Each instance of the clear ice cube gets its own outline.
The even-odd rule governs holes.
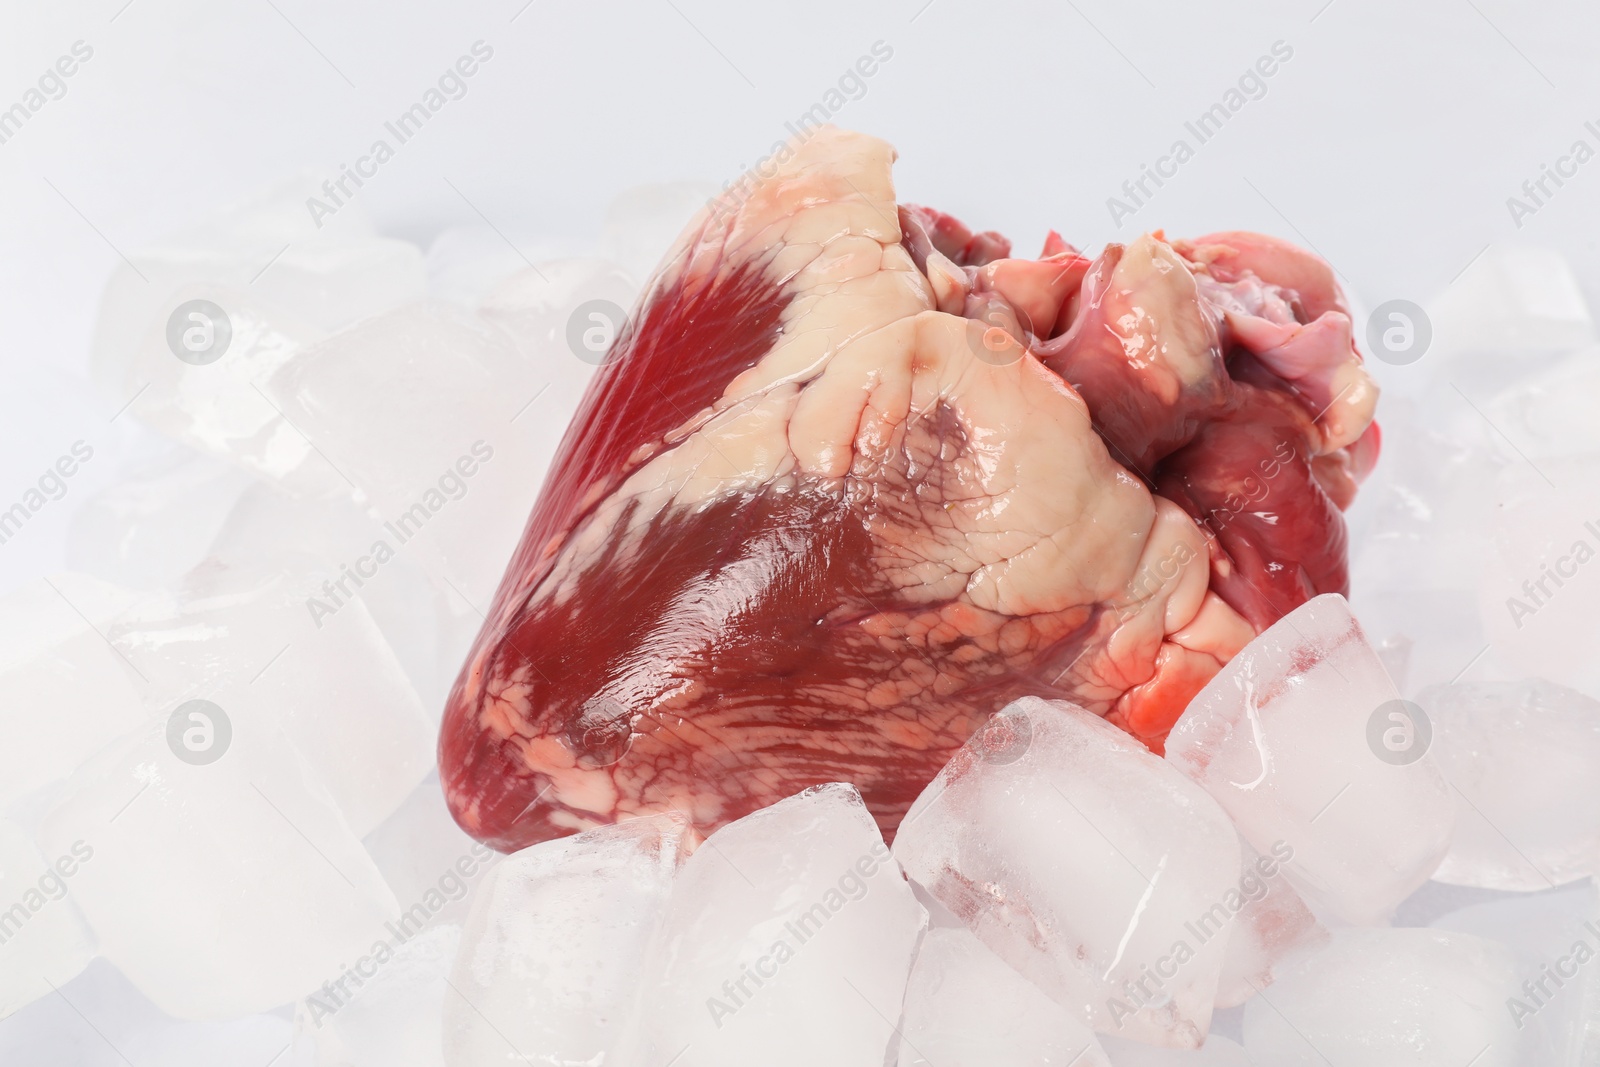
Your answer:
[[[928,920],[855,789],[842,783],[814,787],[729,824],[704,841],[681,869],[641,971],[634,1017],[613,1054],[620,1065],[675,1062],[681,1067],[741,1067],[754,1061],[775,1066],[828,1064],[838,1067],[880,1067],[889,1060],[914,950]]]
[[[135,594],[70,571],[31,582],[0,601],[0,734],[7,740],[0,748],[0,811],[23,795],[66,777],[97,751],[146,722],[143,700],[144,679],[104,636],[107,621],[130,604]]]
[[[148,595],[108,626],[107,637],[148,683],[144,690],[147,707],[164,720],[188,700],[203,699],[221,706],[236,726],[246,720],[280,727],[317,773],[358,835],[367,833],[397,807],[433,765],[434,731],[412,686],[360,599],[328,592],[313,572],[284,564],[249,568],[211,560],[192,571],[177,588]]]
[[[152,332],[163,332],[179,292],[194,285],[222,286],[250,294],[264,305],[323,330],[337,329],[422,295],[426,284],[422,252],[409,242],[375,236],[358,203],[347,204],[320,227],[306,208],[307,198],[324,195],[315,179],[300,177],[268,190],[189,231],[176,234],[144,250],[132,250],[107,283],[96,324],[91,357],[95,380],[112,395],[120,395],[136,350]]]
[[[288,742],[272,725],[239,715],[225,729],[219,716],[177,724],[157,720],[95,757],[74,776],[71,790],[41,824],[39,839],[46,856],[67,854],[79,840],[93,851],[71,880],[71,890],[106,956],[160,1009],[182,1019],[221,1019],[267,1010],[291,1001],[368,952],[398,911],[395,899],[330,796]],[[187,730],[210,730],[203,746]],[[220,756],[203,763],[196,754],[221,750]]]
[[[1301,605],[1252,641],[1192,701],[1166,740],[1166,758],[1215,797],[1252,845],[1263,853],[1287,846],[1294,852],[1285,874],[1313,905],[1321,904],[1347,923],[1382,924],[1399,902],[1429,877],[1448,847],[1457,803],[1430,753],[1427,726],[1401,698],[1342,597],[1328,593]]]
[[[683,820],[667,815],[631,820],[520,850],[500,863],[485,878],[476,893],[453,970],[444,1009],[446,1062],[453,1067],[488,1067],[493,1064],[532,1064],[538,1067],[606,1062],[606,1050],[617,1038],[631,1005],[648,941],[664,911],[679,857]]]
[[[1245,1009],[1244,1046],[1255,1062],[1280,1067],[1327,1067],[1328,1063],[1384,1067],[1404,1064],[1425,1067],[1530,1067],[1558,1062],[1541,1024],[1518,1026],[1506,1003],[1518,993],[1521,978],[1514,955],[1501,945],[1467,934],[1415,929],[1350,929],[1336,931],[1328,948],[1299,959],[1270,990],[1253,1000]]]
[[[977,934],[986,946],[1097,1031],[1173,1047],[1196,1048],[1207,1033],[1230,927],[1243,905],[1238,837],[1215,800],[1122,731],[1075,705],[1025,698],[1006,707],[967,743],[914,803],[898,832],[893,852],[913,878]]]
[[[264,390],[348,482],[359,488],[384,520],[388,542],[484,612],[519,537],[564,424],[557,426],[541,403],[551,384],[548,368],[526,358],[503,332],[471,312],[439,300],[403,307],[328,338],[279,370]]]
[[[965,927],[935,927],[925,934],[912,968],[901,1021],[898,1067],[1034,1067],[1041,1064],[1081,1067],[1107,1067],[1109,1062],[1095,1035],[1084,1022],[1053,1001],[994,954]]]
[[[1600,860],[1600,802],[1593,785],[1600,776],[1600,703],[1575,691],[1540,680],[1462,684],[1426,689],[1418,698],[1432,720],[1437,758],[1459,801],[1455,834],[1449,851],[1432,877],[1440,881],[1505,890],[1538,890],[1565,883],[1595,872]]]
[[[73,879],[84,863],[94,861],[94,848],[83,840],[72,841],[62,853],[43,856],[30,837],[16,824],[0,818],[0,1020],[69,981],[86,967],[95,953],[91,940],[72,897]]]

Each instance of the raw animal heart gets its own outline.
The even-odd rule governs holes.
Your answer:
[[[1193,694],[1256,633],[1314,594],[1346,591],[1344,508],[1377,456],[1376,392],[1351,341],[1350,319],[1330,269],[1319,258],[1272,238],[1236,232],[1171,243],[1156,232],[1086,259],[1052,232],[1040,259],[1009,258],[1009,242],[929,209],[896,204],[886,143],[824,127],[809,131],[773,160],[777,172],[702,212],[669,255],[576,415],[446,712],[440,751],[444,791],[459,823],[477,837],[507,851],[642,812],[677,808],[703,833],[818,782],[854,782],[887,833],[953,752],[988,715],[1024,693],[1074,700],[1156,747]]]

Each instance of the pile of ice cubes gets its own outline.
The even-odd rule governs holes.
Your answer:
[[[445,811],[434,768],[436,717],[565,428],[622,310],[708,188],[658,186],[618,200],[597,255],[531,258],[487,226],[446,230],[427,251],[375,234],[353,204],[320,230],[303,221],[305,189],[294,183],[127,263],[109,284],[96,334],[93,371],[133,456],[115,483],[79,509],[68,545],[74,571],[39,580],[0,603],[0,1063],[450,1067],[497,1065],[1171,1065],[1574,1065],[1600,1062],[1600,658],[1600,347],[1576,284],[1557,255],[1491,248],[1434,305],[1423,359],[1383,366],[1385,458],[1351,514],[1355,601],[1317,597],[1262,634],[1195,698],[1158,755],[1074,705],[1028,698],[998,710],[916,800],[890,848],[850,785],[817,786],[700,839],[676,812],[633,820],[499,857],[461,833]]]

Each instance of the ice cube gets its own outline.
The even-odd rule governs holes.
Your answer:
[[[121,1067],[155,1065],[162,1067],[212,1067],[225,1063],[244,1063],[283,1067],[314,1067],[311,1041],[294,1042],[294,1025],[287,1013],[258,1014],[208,1022],[177,1020],[160,1011],[104,959],[95,959],[82,974],[60,986],[59,993],[42,998],[0,1025],[0,1062],[8,1064],[71,1064],[75,1067]]]
[[[1402,404],[1384,408],[1384,459],[1359,496],[1353,512],[1362,517],[1363,534],[1351,540],[1351,604],[1368,635],[1382,647],[1409,641],[1403,692],[1413,692],[1427,685],[1453,681],[1467,668],[1481,669],[1487,637],[1477,611],[1477,583],[1494,550],[1485,536],[1502,500],[1492,486],[1507,462],[1479,439],[1452,440],[1436,432],[1434,409]]]
[[[1244,901],[1230,932],[1216,999],[1218,1007],[1231,1007],[1241,1004],[1274,981],[1277,969],[1290,955],[1324,943],[1329,935],[1326,928],[1317,920],[1283,875],[1283,865],[1293,860],[1293,849],[1284,841],[1266,856],[1259,853],[1245,841],[1241,841],[1242,865],[1239,890]]]
[[[1414,929],[1343,929],[1335,932],[1328,948],[1297,960],[1270,990],[1249,1003],[1245,1013],[1244,1046],[1255,1062],[1283,1067],[1355,1063],[1370,1067],[1405,1064],[1423,1067],[1517,1067],[1557,1063],[1548,1035],[1539,1019],[1519,1028],[1506,1003],[1520,992],[1521,977],[1512,953],[1501,945],[1466,934]]]
[[[647,943],[665,907],[677,863],[684,821],[674,815],[635,819],[524,849],[505,859],[487,875],[474,899],[444,1007],[446,1061],[454,1067],[486,1067],[495,1063],[549,1065],[602,1062],[629,1009]]]
[[[265,392],[342,474],[365,493],[384,521],[391,544],[484,611],[515,545],[563,426],[554,425],[540,403],[551,382],[543,367],[527,360],[501,331],[470,312],[444,302],[430,301],[402,307],[314,345],[271,379]]]
[[[1487,417],[1500,432],[1494,438],[1508,462],[1519,461],[1523,455],[1536,459],[1600,452],[1600,424],[1592,416],[1600,407],[1600,346],[1591,346],[1538,374],[1526,376],[1485,405]]]
[[[1600,949],[1594,941],[1600,930],[1590,930],[1586,925],[1600,917],[1600,898],[1591,879],[1580,883],[1545,891],[1496,894],[1494,899],[1472,901],[1447,910],[1427,923],[1431,928],[1465,933],[1499,942],[1519,954],[1527,955],[1542,963],[1564,953],[1578,940],[1588,940],[1594,948]]]
[[[0,1020],[81,973],[95,952],[71,895],[73,877],[93,855],[93,848],[82,840],[71,842],[66,850],[47,859],[41,854],[30,837],[14,824],[0,818]]]
[[[510,276],[528,269],[530,264],[524,252],[511,246],[501,234],[486,225],[451,226],[438,234],[428,248],[425,261],[430,295],[474,307]],[[540,250],[526,247],[525,252],[532,254]]]
[[[147,680],[146,703],[163,719],[190,699],[205,699],[223,707],[236,725],[246,720],[279,725],[315,770],[358,835],[364,835],[396,808],[433,764],[433,732],[416,694],[359,598],[347,599],[318,584],[309,572],[277,565],[249,568],[213,560],[192,571],[178,588],[149,595],[111,624],[106,635]]]
[[[1600,1032],[1593,1022],[1600,1017],[1600,970],[1593,961],[1600,956],[1600,898],[1591,879],[1575,886],[1538,893],[1505,894],[1499,899],[1467,905],[1432,920],[1432,926],[1497,941],[1515,953],[1523,981],[1513,999],[1506,1001],[1506,1008],[1524,1028],[1536,1021],[1559,1054],[1544,1061],[1554,1064],[1593,1064],[1600,1061]]]
[[[1565,352],[1595,341],[1595,330],[1578,281],[1562,253],[1549,247],[1491,246],[1476,259],[1428,307],[1433,333],[1432,348],[1438,356],[1490,356],[1503,361],[1508,356],[1523,356]]]
[[[750,1064],[879,1067],[889,1061],[912,957],[927,920],[854,787],[842,783],[814,787],[729,824],[706,840],[680,870],[664,915],[641,970],[634,1016],[615,1055],[619,1064],[676,1062],[681,1067]]]
[[[969,926],[991,950],[1097,1031],[1173,1047],[1197,1047],[1207,1032],[1229,927],[1241,908],[1239,838],[1214,800],[1128,735],[1075,705],[1028,698],[1010,704],[973,737],[917,799],[900,827],[893,851],[909,875]]]
[[[431,724],[435,722],[465,654],[443,657],[440,645],[444,621],[455,619],[448,600],[459,599],[447,590],[440,590],[374,514],[356,504],[347,491],[317,495],[293,494],[274,484],[258,483],[239,498],[210,546],[210,556],[246,567],[274,561],[303,568],[311,586],[319,590],[328,581],[334,598],[360,598],[415,687]],[[335,604],[325,593],[319,598],[329,605]]]
[[[342,478],[287,419],[259,389],[275,371],[299,356],[307,346],[327,333],[263,303],[257,294],[206,282],[177,289],[163,306],[160,319],[141,341],[122,378],[119,405],[168,437],[260,475],[314,492],[342,486]]]
[[[1600,453],[1512,465],[1501,476],[1496,491],[1500,503],[1489,529],[1493,551],[1486,567],[1478,572],[1480,617],[1496,652],[1521,673],[1541,677],[1600,698],[1600,659],[1592,654],[1600,639],[1600,489]]]
[[[1451,911],[1430,923],[1434,928],[1482,937],[1506,946],[1516,956],[1523,983],[1505,1008],[1526,1028],[1536,1018],[1559,1054],[1548,1062],[1575,1065],[1600,1062],[1600,1030],[1593,1025],[1600,1016],[1600,970],[1593,962],[1600,954],[1600,898],[1591,880],[1578,885],[1552,891],[1509,895]]]
[[[1030,1067],[1041,1064],[1105,1067],[1109,1062],[1089,1026],[1054,1002],[990,951],[965,927],[931,928],[923,938],[908,983],[901,1023],[898,1067]]]
[[[315,1037],[318,1067],[443,1067],[442,1015],[448,992],[448,976],[461,936],[460,928],[451,924],[433,927],[391,947],[393,951],[370,959],[358,974],[362,984],[346,998],[315,992],[299,1006],[302,1029]]]
[[[0,602],[0,737],[0,811],[24,794],[67,776],[93,753],[146,721],[141,695],[145,685],[132,665],[103,636],[107,620],[131,603],[132,593],[80,574],[64,573],[28,584]]]
[[[1242,1046],[1232,1040],[1213,1033],[1199,1050],[1181,1050],[1167,1049],[1109,1037],[1102,1039],[1111,1067],[1253,1067],[1253,1062]]]
[[[704,182],[676,182],[632,187],[621,192],[608,207],[603,230],[602,245],[605,255],[619,263],[640,281],[650,277],[662,263],[677,239],[719,193],[715,186]]]
[[[500,855],[460,830],[446,807],[437,775],[431,773],[387,820],[364,839],[365,846],[402,905],[399,933],[410,937],[426,927],[443,923],[461,926],[466,920],[470,897],[490,869],[500,861]]]
[[[232,507],[255,481],[250,475],[226,463],[181,446],[165,445],[159,454],[130,466],[112,483],[87,500],[73,516],[68,536],[67,557],[71,567],[137,589],[149,589],[173,582],[201,561]]]
[[[102,753],[79,771],[65,800],[43,820],[39,837],[46,855],[67,855],[80,840],[90,851],[70,885],[104,955],[162,1010],[179,1018],[218,1019],[261,1011],[286,1003],[369,951],[375,939],[398,914],[396,901],[333,801],[278,730],[243,714],[230,720],[214,707],[191,712],[187,720],[157,721]]]
[[[637,282],[613,262],[594,259],[551,260],[509,276],[487,296],[479,311],[509,335],[529,358],[537,362],[559,391],[558,397],[572,396],[571,411],[596,366],[603,362],[611,341],[622,331],[640,290]]]
[[[247,292],[264,305],[323,330],[337,329],[423,295],[425,280],[422,252],[408,242],[374,236],[357,203],[348,203],[320,228],[305,206],[309,198],[324,196],[317,181],[299,178],[269,190],[247,203],[230,209],[193,231],[173,235],[154,247],[135,252],[114,272],[102,298],[92,349],[93,377],[111,394],[120,395],[134,351],[153,331],[162,333],[175,306],[174,295],[189,285],[217,285]]]
[[[1467,683],[1426,689],[1418,698],[1431,719],[1440,768],[1459,796],[1457,823],[1452,846],[1433,877],[1440,881],[1507,890],[1535,890],[1561,884],[1595,872],[1600,856],[1600,804],[1592,785],[1600,775],[1600,701],[1538,679],[1512,683]]]
[[[1251,642],[1193,700],[1168,736],[1166,758],[1219,800],[1250,844],[1264,853],[1285,845],[1294,851],[1285,875],[1314,905],[1321,904],[1347,923],[1381,924],[1402,899],[1427,879],[1449,846],[1456,801],[1430,753],[1425,719],[1402,700],[1341,596],[1326,593],[1300,606]]]

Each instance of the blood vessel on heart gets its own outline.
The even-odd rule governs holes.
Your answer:
[[[1347,591],[1344,509],[1377,458],[1376,391],[1352,342],[1349,313],[1330,267],[1316,256],[1270,236],[1232,232],[1173,242],[1157,231],[1086,257],[1052,232],[1039,259],[1012,258],[1009,242],[931,209],[896,202],[887,143],[826,126],[808,131],[772,160],[777,172],[702,210],[667,256],[572,422],[483,628],[448,700],[439,750],[444,791],[457,821],[473,835],[505,851],[648,811],[679,810],[703,833],[819,782],[853,782],[887,834],[950,756],[990,714],[1022,694],[1071,699],[1157,748],[1191,696],[1256,633],[1315,594]]]

